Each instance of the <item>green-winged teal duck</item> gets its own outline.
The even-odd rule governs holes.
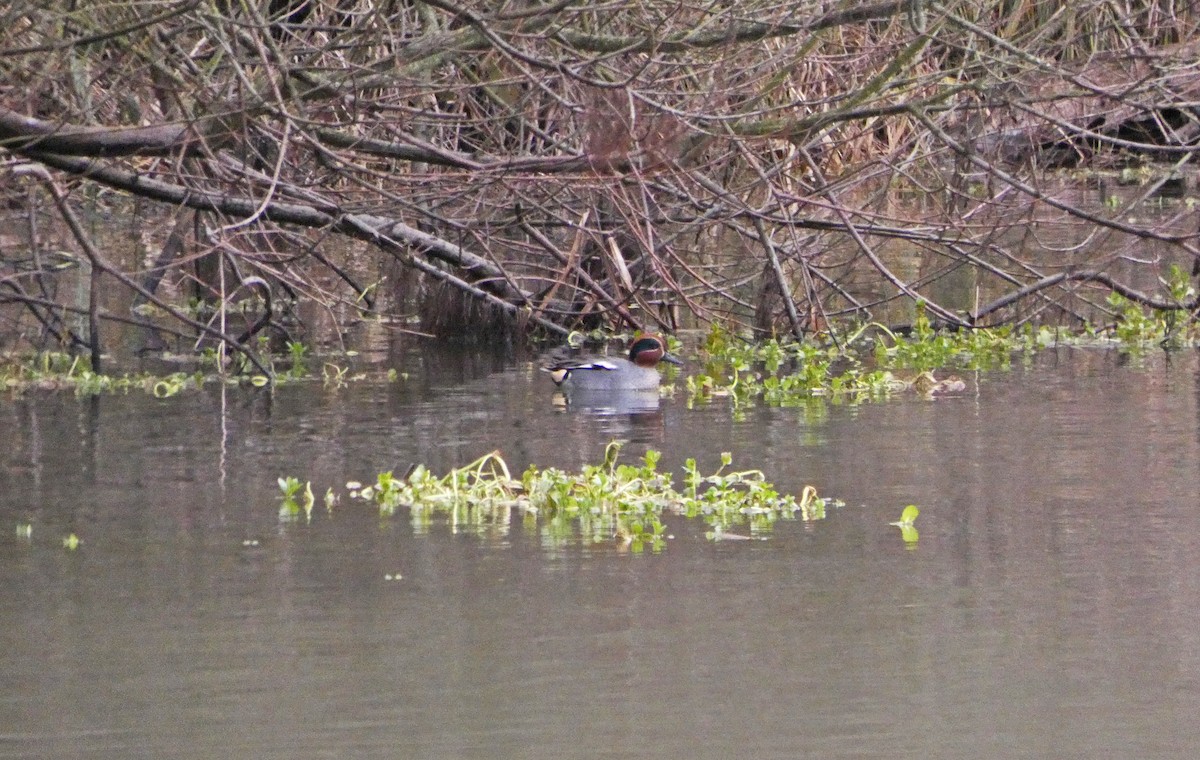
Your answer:
[[[662,361],[682,366],[682,361],[668,352],[664,339],[657,335],[642,335],[635,338],[630,346],[628,358],[577,358],[558,361],[544,368],[549,373],[556,384],[565,388],[575,388],[593,390],[640,390],[658,388],[661,378],[655,367]]]

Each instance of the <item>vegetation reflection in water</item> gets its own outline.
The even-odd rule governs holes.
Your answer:
[[[684,463],[681,489],[674,488],[671,475],[657,469],[661,453],[649,449],[639,464],[618,464],[621,443],[613,442],[606,447],[603,463],[585,466],[577,473],[532,465],[516,478],[498,451],[438,477],[422,464],[400,478],[389,472],[379,474],[373,484],[348,483],[351,498],[372,503],[387,517],[406,507],[416,528],[426,528],[436,518],[445,518],[454,529],[483,532],[499,527],[506,532],[516,513],[549,544],[566,543],[581,537],[593,542],[616,541],[633,551],[662,550],[669,536],[662,518],[665,513],[703,520],[710,527],[706,534],[711,540],[764,537],[779,519],[821,520],[828,508],[842,503],[820,497],[812,486],[806,486],[799,497],[779,492],[759,470],[731,471],[732,455],[723,452],[720,467],[711,474],[702,474],[693,458]],[[294,478],[281,478],[282,516],[291,520],[311,513],[315,501],[310,487]],[[335,497],[327,493],[326,506],[331,509]],[[748,533],[733,533],[738,527],[748,528]]]

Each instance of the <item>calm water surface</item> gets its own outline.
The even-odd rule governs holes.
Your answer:
[[[55,396],[0,401],[0,758],[676,758],[919,757],[1192,758],[1200,756],[1200,365],[1192,354],[1127,366],[1115,353],[1065,352],[1045,355],[1031,368],[973,378],[967,396],[931,401],[911,397],[859,407],[731,410],[721,403],[689,410],[681,397],[636,414],[556,407],[547,381],[524,363],[446,360],[415,368],[409,381],[327,391],[314,386],[193,393],[160,402],[140,395],[84,400]],[[628,457],[654,446],[672,470],[691,455],[713,470],[723,450],[795,493],[807,483],[848,502],[820,523],[783,522],[769,541],[707,542],[701,527],[668,517],[673,538],[661,554],[631,555],[612,543],[552,542],[520,519],[480,535],[380,516],[350,500],[306,523],[279,520],[277,476],[311,477],[318,491],[421,461],[443,470],[499,448],[510,463],[574,468],[597,459],[612,438],[628,440]],[[920,542],[910,551],[889,524],[910,501],[921,505]],[[72,531],[84,542],[72,553],[61,542]]]

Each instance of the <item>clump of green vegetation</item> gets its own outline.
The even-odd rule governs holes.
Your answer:
[[[407,507],[416,526],[425,528],[435,515],[445,516],[455,528],[481,532],[509,525],[515,510],[550,543],[563,542],[581,534],[596,543],[616,539],[632,551],[663,550],[667,537],[664,513],[702,519],[711,527],[707,534],[712,540],[736,536],[730,531],[744,525],[752,535],[765,535],[779,519],[822,520],[831,501],[819,497],[811,486],[804,489],[800,498],[778,492],[759,470],[727,471],[733,457],[723,453],[721,467],[709,476],[702,473],[692,458],[685,464],[683,490],[673,488],[671,475],[657,470],[661,453],[650,449],[638,464],[618,464],[620,443],[609,443],[602,463],[586,466],[578,473],[531,466],[517,479],[499,453],[493,452],[439,477],[422,465],[400,478],[389,472],[379,474],[372,485],[349,484],[351,497],[375,503],[382,515],[392,516],[400,506]],[[298,480],[288,486],[294,495],[300,488]]]
[[[953,375],[940,380],[936,374],[948,369],[965,370],[1008,368],[1015,354],[1036,350],[1045,336],[1015,333],[1008,327],[955,332],[934,330],[920,303],[909,334],[901,335],[875,323],[864,325],[840,343],[818,335],[802,342],[773,340],[755,344],[741,342],[719,327],[711,329],[701,349],[702,370],[686,379],[690,401],[722,396],[741,404],[757,401],[774,406],[797,406],[809,403],[815,398],[825,398],[834,403],[861,403],[912,390],[931,395],[965,391],[965,383]]]
[[[702,346],[700,370],[686,378],[686,388],[691,401],[727,396],[739,405],[759,399],[768,404],[783,406],[801,405],[816,395],[859,401],[886,394],[889,389],[885,374],[865,371],[839,347],[815,342],[786,342],[774,339],[758,344],[748,344],[736,339],[720,327],[714,325]]]
[[[1116,311],[1118,315],[1113,331],[1118,341],[1126,348],[1137,350],[1162,341],[1168,335],[1165,322],[1147,314],[1139,305],[1114,292],[1107,299],[1108,305]]]
[[[0,388],[13,393],[21,393],[33,390],[47,391],[72,390],[80,396],[141,391],[162,398],[173,396],[185,390],[201,387],[208,378],[203,372],[186,373],[180,372],[164,375],[154,375],[146,373],[116,375],[98,374],[91,371],[83,357],[60,353],[46,352],[31,358],[0,357]]]
[[[933,328],[922,302],[918,302],[911,332],[906,336],[898,336],[880,325],[872,325],[880,334],[874,342],[874,358],[877,367],[888,369],[908,369],[920,372],[933,372],[948,368],[971,370],[1001,369],[1009,367],[1015,353],[1034,349],[1029,335],[1017,335],[1007,326],[972,330],[940,331]]]
[[[287,348],[290,361],[290,366],[286,372],[281,374],[289,379],[304,379],[309,373],[307,362],[309,351],[308,347],[298,341],[288,341]]]
[[[732,464],[732,455],[724,451],[721,456],[722,466],[714,473],[707,476],[701,474],[694,459],[689,458],[684,466],[685,496],[680,506],[681,513],[690,518],[701,516],[713,528],[707,535],[711,538],[722,538],[730,527],[747,523],[752,534],[761,534],[770,530],[777,519],[793,517],[798,511],[806,522],[824,519],[826,512],[826,501],[818,497],[813,486],[805,486],[799,500],[788,494],[780,494],[766,479],[760,470],[725,472],[725,468]]]
[[[1016,330],[1008,326],[962,330],[934,329],[922,303],[918,301],[912,326],[901,333],[874,322],[863,325],[838,342],[828,335],[812,335],[803,341],[777,340],[749,344],[715,325],[700,348],[700,370],[686,378],[689,403],[727,396],[738,406],[757,402],[775,406],[807,406],[819,399],[835,403],[860,403],[912,391],[931,396],[959,393],[966,389],[966,383],[951,373],[1009,369],[1017,358],[1030,359],[1038,350],[1059,345],[1117,345],[1121,350],[1136,353],[1153,347],[1172,348],[1200,345],[1200,326],[1185,309],[1149,309],[1114,292],[1107,300],[1116,317],[1111,325],[1072,332],[1045,327]],[[1171,303],[1190,304],[1197,294],[1189,276],[1175,265],[1165,282]]]
[[[1137,303],[1115,292],[1111,293],[1107,300],[1108,305],[1117,315],[1111,331],[1123,351],[1138,353],[1154,347],[1170,348],[1194,347],[1200,342],[1200,327],[1191,312],[1184,308],[1184,304],[1190,304],[1196,299],[1196,290],[1189,274],[1177,265],[1172,265],[1164,282],[1170,303],[1179,305],[1179,309],[1149,310]]]
[[[0,355],[0,389],[16,394],[32,391],[72,390],[80,396],[141,391],[159,398],[165,398],[202,387],[208,382],[247,383],[255,387],[310,380],[316,376],[309,366],[309,349],[300,342],[288,342],[284,368],[275,368],[275,356],[266,354],[270,375],[252,374],[254,367],[242,354],[226,354],[213,348],[205,349],[194,358],[195,371],[158,375],[149,373],[101,374],[92,372],[86,358],[59,352],[43,352],[32,355]],[[361,373],[351,374],[349,368],[325,361],[320,376],[327,388],[338,389],[353,381],[364,380],[368,375]],[[354,356],[357,352],[349,351],[344,356]],[[395,380],[398,376],[392,373],[388,379]]]

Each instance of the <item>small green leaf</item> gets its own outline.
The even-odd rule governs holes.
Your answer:
[[[906,506],[902,513],[900,521],[889,523],[891,525],[903,528],[906,527],[911,527],[919,514],[919,510],[917,506],[911,504]]]
[[[900,528],[902,538],[911,548],[917,541],[919,537],[918,531],[914,528],[914,522],[919,514],[919,510],[917,506],[911,504],[906,506],[901,515],[901,520],[889,524]]]

